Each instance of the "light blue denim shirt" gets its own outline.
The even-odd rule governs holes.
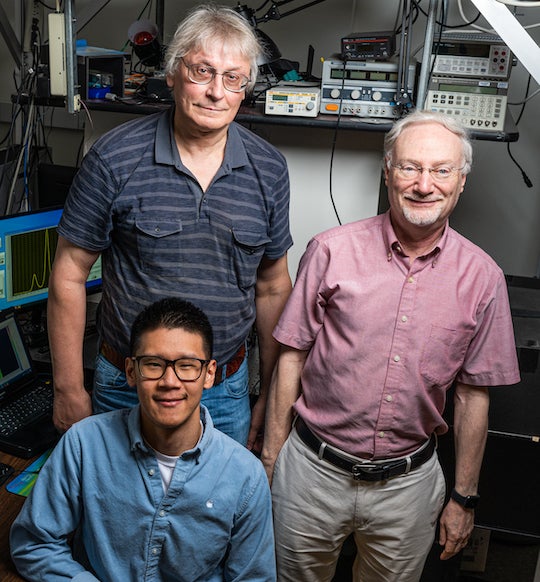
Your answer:
[[[174,581],[179,582],[250,581],[276,581],[270,493],[267,480],[261,463],[252,453],[214,428],[206,408],[201,405],[204,433],[197,446],[179,457],[167,494],[163,493],[160,471],[154,453],[145,444],[141,435],[139,407],[92,416],[74,425],[62,438],[43,468],[31,494],[12,527],[10,540],[12,557],[20,573],[30,580],[123,581]],[[74,559],[68,540],[69,534],[78,528],[75,547],[83,550],[78,560]]]

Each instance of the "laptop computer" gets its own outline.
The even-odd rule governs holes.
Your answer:
[[[34,368],[31,357],[16,319],[13,312],[7,312],[0,317],[0,450],[22,458],[30,458],[54,445],[59,437],[52,421],[53,388],[51,379],[38,376]]]

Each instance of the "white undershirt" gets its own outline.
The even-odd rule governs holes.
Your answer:
[[[160,471],[163,489],[165,495],[167,493],[174,469],[179,456],[168,456],[150,447],[154,451],[158,464],[159,469]],[[203,424],[201,420],[200,423],[201,429],[199,438],[195,446],[199,444],[203,434]]]

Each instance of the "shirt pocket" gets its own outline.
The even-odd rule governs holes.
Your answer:
[[[251,287],[255,284],[257,275],[257,270],[265,250],[266,246],[271,240],[265,232],[260,232],[238,229],[233,227],[231,230],[232,234],[232,252],[231,254],[232,266],[230,274],[230,282],[237,284],[239,288],[245,289]]]
[[[135,221],[137,246],[141,269],[146,272],[177,274],[181,268],[181,246],[180,235],[183,229],[181,217],[172,215],[165,216],[155,213],[147,213],[137,216]]]
[[[420,362],[420,372],[422,376],[432,383],[441,386],[446,386],[452,383],[463,364],[467,350],[473,335],[472,330],[446,328],[438,325],[431,325],[430,334],[424,345]]]

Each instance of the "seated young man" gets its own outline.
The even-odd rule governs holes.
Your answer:
[[[204,389],[212,388],[216,366],[212,356],[213,332],[205,314],[190,303],[179,299],[163,299],[142,310],[131,328],[130,357],[126,358],[127,380],[138,388],[139,406],[85,418],[66,432],[43,468],[31,494],[11,528],[11,555],[20,574],[29,580],[124,581],[156,580],[165,581],[275,581],[274,547],[269,486],[261,463],[251,452],[214,428],[208,410],[199,403]],[[73,545],[68,542],[75,531]]]

